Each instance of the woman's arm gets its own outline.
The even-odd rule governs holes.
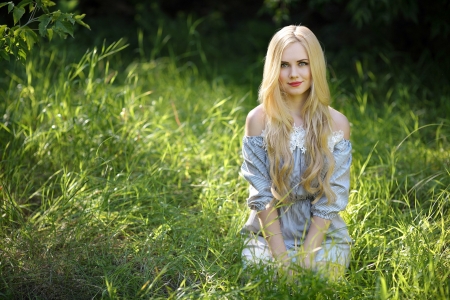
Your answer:
[[[303,259],[302,259],[304,267],[307,268],[313,267],[314,259],[318,249],[321,245],[324,239],[326,233],[331,222],[329,219],[325,219],[321,217],[314,215],[312,218],[310,227],[303,244]],[[330,107],[330,113],[333,119],[333,131],[343,131],[345,139],[349,140],[350,136],[350,126],[348,121],[346,117],[342,114],[335,110]]]
[[[261,225],[261,229],[264,236],[267,242],[272,255],[274,259],[281,262],[286,265],[289,265],[286,248],[284,242],[283,236],[282,235],[280,223],[278,219],[278,213],[276,207],[268,207],[267,209],[259,212],[258,215]]]
[[[287,253],[283,237],[281,233],[281,227],[278,218],[278,213],[275,207],[271,206],[257,213],[260,221],[262,232],[267,242],[272,255],[275,260],[283,260]],[[248,113],[246,121],[245,132],[246,136],[259,136],[265,127],[265,115],[261,104]]]
[[[331,222],[329,219],[325,219],[316,215],[314,215],[311,220],[311,225],[307,234],[305,240],[303,244],[303,257],[302,261],[305,268],[311,268],[318,249],[321,245],[325,237],[325,235]],[[330,113],[333,120],[333,131],[342,131],[346,140],[350,140],[350,125],[347,119],[344,115],[330,107]],[[348,177],[348,182],[350,181],[350,177]],[[333,184],[332,187],[333,190]]]
[[[303,258],[301,259],[303,262],[303,267],[308,268],[313,266],[314,259],[318,249],[321,245],[324,239],[326,233],[331,222],[330,220],[324,219],[317,216],[313,216],[312,220],[310,227],[303,244],[303,252],[302,250]]]

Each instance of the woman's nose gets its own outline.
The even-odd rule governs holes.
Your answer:
[[[296,67],[292,67],[291,70],[290,78],[291,76],[291,78],[295,78],[299,77],[299,72]]]

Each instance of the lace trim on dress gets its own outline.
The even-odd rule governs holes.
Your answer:
[[[290,136],[290,151],[293,152],[297,148],[299,148],[303,154],[306,152],[305,141],[306,131],[303,126],[296,126],[294,123],[293,127],[293,131]],[[331,152],[333,152],[334,146],[341,141],[344,137],[344,132],[341,130],[335,131],[328,137],[328,147]],[[265,138],[266,133],[264,129],[260,136],[264,137],[263,142],[263,146],[265,150],[267,150],[267,146]]]

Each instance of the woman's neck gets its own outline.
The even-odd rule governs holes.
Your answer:
[[[295,99],[289,98],[291,99],[287,99],[287,102],[292,118],[293,116],[294,124],[298,126],[302,126],[303,124],[303,120],[302,109],[304,104],[306,100],[306,98],[293,98]]]

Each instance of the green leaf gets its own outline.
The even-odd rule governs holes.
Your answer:
[[[5,44],[9,47],[11,47],[11,38],[10,37],[6,37],[5,40]]]
[[[0,25],[0,37],[4,36],[3,35],[3,34],[7,28],[7,25]]]
[[[55,28],[60,31],[64,33],[70,34],[73,38],[73,26],[70,22],[66,21],[59,21],[59,20],[55,22]]]
[[[21,30],[22,29],[18,26],[13,26],[15,27],[12,27],[10,31],[11,31],[12,35],[11,33],[11,38],[15,38],[20,36]]]
[[[63,14],[64,18],[68,21],[73,24],[75,24],[75,19],[73,18],[73,14],[71,13],[65,13],[67,14]]]
[[[18,55],[18,50],[19,48],[15,45],[15,41],[16,40],[12,39],[10,41],[10,52],[12,52],[13,56],[17,57]],[[19,43],[20,45],[20,40]]]
[[[81,14],[83,15],[75,15],[74,18],[76,20],[80,20],[85,19],[83,18],[87,15],[85,14]]]
[[[61,23],[64,25],[67,30],[66,32],[72,36],[73,38],[73,35],[74,27],[72,23],[68,21],[62,21]]]
[[[65,32],[66,30],[65,26],[60,22],[62,21],[56,21],[52,27],[53,31],[61,37],[65,39],[66,37],[67,39],[67,33]]]
[[[47,33],[48,35],[49,41],[51,41],[53,36],[53,29],[47,29]]]
[[[24,0],[22,1],[16,6],[21,8],[32,2],[34,1],[32,0]]]
[[[18,53],[19,57],[22,61],[26,61],[26,57],[27,57],[26,53],[23,49],[19,49]]]
[[[90,26],[84,22],[82,21],[81,21],[86,15],[87,14],[84,14],[80,15],[75,15],[74,18],[75,22],[89,29],[90,31]]]
[[[7,50],[1,49],[0,50],[0,56],[4,59],[8,61],[10,61],[10,59],[9,54],[5,51]]]
[[[30,52],[31,50],[36,42],[37,42],[37,39],[34,39],[34,37],[28,33],[26,33],[27,38],[26,39],[27,47]]]
[[[37,8],[39,8],[43,10],[44,12],[44,13],[48,14],[50,13],[49,10],[45,4],[44,5],[42,0],[36,0]]]
[[[49,6],[48,7],[56,5],[55,2],[47,0],[42,0],[42,4],[45,6]]]
[[[85,27],[90,30],[91,30],[89,25],[84,22],[80,20],[75,19],[76,23],[77,23]]]
[[[27,48],[27,44],[25,40],[24,38],[23,40],[22,33],[23,33],[21,30],[21,34],[19,36],[16,40],[16,46],[18,42],[18,47],[21,49],[25,49]]]
[[[52,13],[53,17],[54,22],[55,21],[58,20],[61,15],[61,11],[59,10],[57,11],[56,11]]]
[[[12,11],[14,7],[14,3],[12,2],[11,1],[8,5],[8,14]]]
[[[34,31],[32,30],[27,26],[23,27],[22,27],[20,31],[20,35],[25,42],[28,49],[29,50],[31,50],[35,43],[39,41],[38,37]]]
[[[14,37],[16,38],[21,36],[22,32],[22,28],[18,26],[15,26],[11,28],[11,32],[12,32]]]
[[[44,37],[46,36],[47,32],[46,30],[48,25],[52,19],[52,16],[48,15],[43,15],[39,17],[39,23],[40,21],[38,28],[39,26],[39,34]]]
[[[25,9],[20,7],[15,7],[13,11],[14,23],[14,25],[18,22],[25,12]]]
[[[0,8],[4,6],[8,5],[12,2],[2,2],[4,3],[0,3]]]
[[[52,14],[45,14],[41,15],[38,19],[40,22],[49,19],[51,20],[52,18]]]

